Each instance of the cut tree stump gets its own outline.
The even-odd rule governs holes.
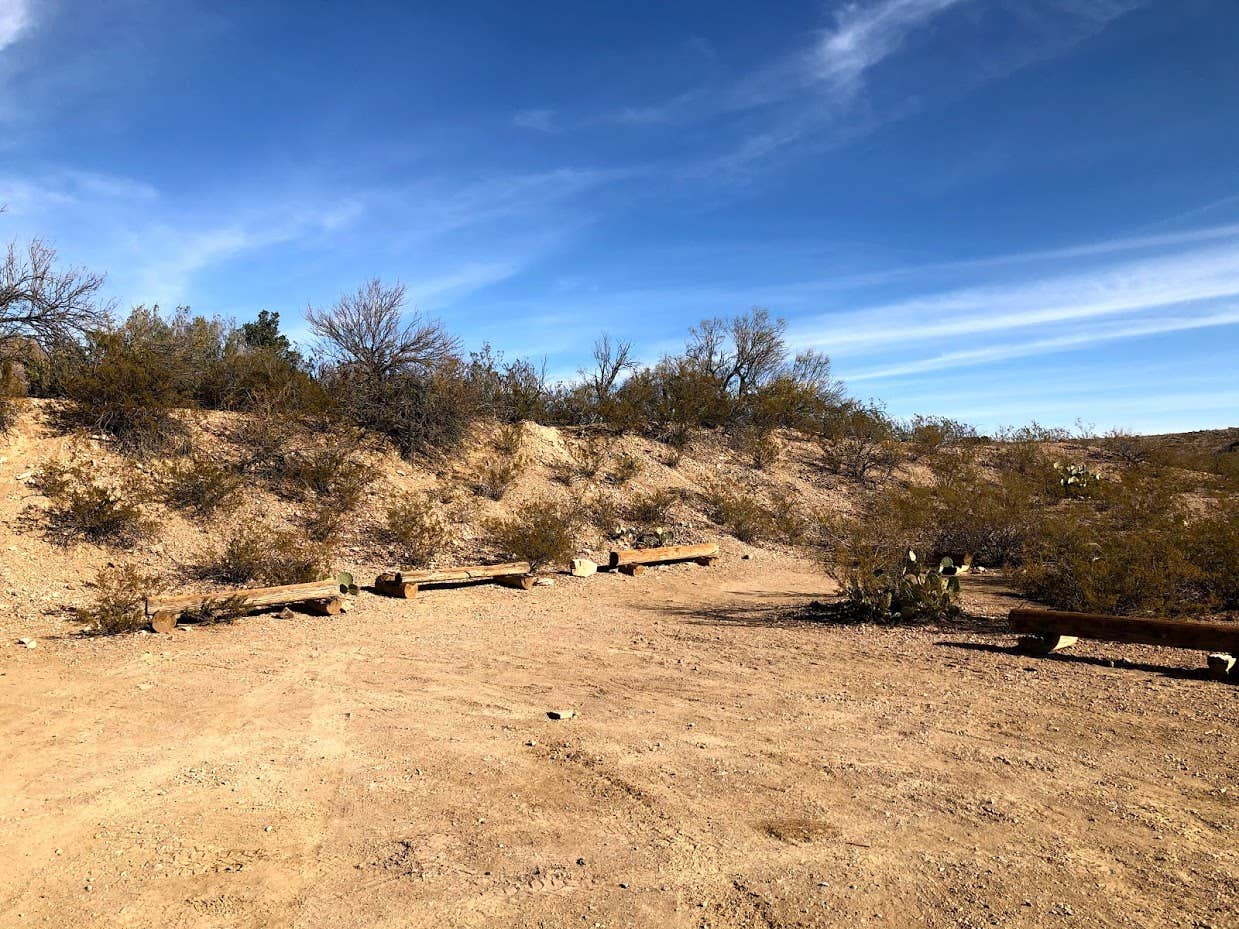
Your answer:
[[[244,612],[251,612],[266,608],[322,600],[339,599],[340,588],[338,580],[331,579],[306,583],[259,588],[247,588],[169,596],[148,597],[145,601],[145,612],[156,632],[170,632],[186,611],[200,609],[213,603],[222,604],[227,603]]]
[[[1230,676],[1234,665],[1233,655],[1239,654],[1239,623],[1227,622],[1120,616],[1021,608],[1010,610],[1009,619],[1012,630],[1033,637],[1037,650],[1047,653],[1070,646],[1080,638],[1129,644],[1139,644],[1210,651],[1208,663],[1211,674],[1225,678]]]
[[[420,570],[404,572],[387,572],[376,577],[374,587],[376,592],[388,596],[407,598],[415,596],[421,586],[436,584],[467,583],[473,581],[492,580],[505,585],[527,590],[533,586],[532,565],[528,562],[513,562],[493,565],[462,566],[435,570]]]
[[[614,570],[623,568],[630,565],[641,565],[692,560],[707,567],[717,560],[719,549],[717,543],[701,543],[703,544],[680,545],[641,549],[619,550],[611,550],[609,558],[609,567]]]
[[[622,564],[617,568],[620,572],[628,576],[638,576],[644,573],[645,569],[645,566],[641,564]]]

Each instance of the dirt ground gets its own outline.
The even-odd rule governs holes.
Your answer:
[[[1083,643],[1067,658],[1016,655],[998,617],[1012,604],[990,578],[968,582],[969,619],[952,628],[901,629],[804,621],[792,609],[830,591],[811,563],[761,550],[745,561],[733,542],[713,569],[673,565],[638,577],[568,578],[525,592],[494,586],[425,592],[407,603],[363,594],[342,617],[246,618],[233,625],[99,640],[49,630],[34,649],[0,643],[0,926],[340,927],[1125,926],[1239,927],[1239,688],[1205,679],[1200,653]],[[573,707],[578,717],[552,722],[546,711]]]

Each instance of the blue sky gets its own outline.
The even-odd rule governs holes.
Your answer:
[[[0,1],[0,240],[43,235],[67,261],[108,272],[108,292],[123,305],[155,302],[244,320],[269,307],[302,335],[302,313],[375,275],[404,281],[419,309],[442,318],[474,348],[487,339],[511,355],[543,356],[553,376],[571,375],[600,331],[632,339],[647,361],[679,345],[693,321],[761,305],[788,319],[792,344],[825,350],[854,394],[883,400],[892,414],[942,413],[990,427],[1029,420],[1163,431],[1239,424],[1239,7],[1229,0],[863,0],[853,3],[241,3]]]

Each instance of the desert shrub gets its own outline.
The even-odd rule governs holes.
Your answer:
[[[1106,433],[1101,440],[1101,446],[1108,454],[1121,463],[1129,465],[1140,464],[1149,460],[1152,449],[1152,443],[1146,437],[1115,428]]]
[[[811,535],[812,523],[809,514],[805,513],[800,502],[791,491],[777,490],[770,493],[771,503],[769,510],[775,537],[790,545],[800,545],[806,543]]]
[[[17,368],[12,359],[7,357],[0,359],[0,435],[5,435],[15,426],[20,411],[19,398],[23,393],[21,382],[17,372]]]
[[[914,453],[919,457],[934,455],[947,448],[957,446],[977,440],[976,430],[971,426],[950,418],[916,415],[900,428],[901,437],[910,444]]]
[[[670,521],[673,508],[680,502],[682,495],[679,491],[669,488],[661,488],[644,493],[634,494],[628,501],[624,508],[625,518],[637,526],[646,528],[662,526]]]
[[[611,470],[610,477],[611,481],[618,486],[625,486],[642,472],[643,464],[639,457],[628,453],[624,453],[617,457]]]
[[[711,521],[726,528],[736,538],[747,543],[773,538],[777,533],[773,514],[750,493],[735,493],[723,484],[707,484],[702,488],[701,498],[704,509]]]
[[[572,475],[584,479],[596,479],[606,467],[611,458],[613,443],[609,436],[591,435],[583,438],[580,442],[568,445],[567,450],[569,458],[568,466]]]
[[[1068,499],[1044,511],[1027,544],[1024,563],[1015,576],[1017,585],[1025,595],[1059,608],[1111,613],[1187,613],[1232,606],[1235,602],[1235,567],[1234,542],[1237,537],[1233,502],[1224,497],[1216,511],[1200,516],[1187,506],[1183,492],[1187,484],[1175,481],[1165,472],[1139,467],[1122,471],[1112,480],[1104,481],[1093,499]]]
[[[307,496],[330,497],[338,508],[349,512],[358,506],[373,479],[371,469],[348,449],[332,447],[299,452],[289,457],[283,467],[281,475],[285,494],[295,499]]]
[[[877,439],[861,436],[841,436],[822,440],[822,466],[828,472],[860,481],[867,481],[876,475],[889,476],[900,461],[898,445],[893,439]]]
[[[1210,513],[1188,524],[1185,528],[1183,544],[1185,553],[1201,573],[1202,598],[1224,609],[1239,609],[1239,506],[1232,497],[1213,502],[1215,509]]]
[[[286,496],[306,501],[302,518],[307,531],[320,539],[330,539],[340,531],[347,517],[357,509],[373,479],[372,470],[349,450],[332,447],[298,452],[285,458],[281,471],[282,491]]]
[[[474,465],[469,476],[470,483],[475,493],[496,501],[501,500],[509,488],[516,482],[527,467],[527,461],[521,456],[511,456],[499,454],[489,454]]]
[[[413,567],[423,566],[429,563],[445,545],[449,537],[450,529],[447,520],[430,494],[422,493],[410,493],[401,496],[388,507],[385,516],[385,527],[389,539],[399,549],[403,564]]]
[[[229,533],[219,548],[204,551],[200,573],[226,583],[246,584],[252,582],[276,585],[307,582],[321,579],[329,573],[328,553],[322,545],[305,539],[302,534],[294,530],[282,531],[256,522],[248,522]]]
[[[246,478],[234,467],[203,453],[196,453],[187,458],[170,462],[155,472],[157,485],[163,500],[170,506],[190,511],[199,516],[209,516],[218,512],[231,512],[241,501],[241,492]]]
[[[111,635],[137,631],[146,627],[145,598],[163,588],[159,575],[145,572],[131,565],[126,566],[101,568],[90,585],[95,591],[94,601],[88,606],[77,608],[75,612],[76,620],[85,625],[85,631],[92,634]]]
[[[145,513],[140,503],[141,491],[134,479],[128,479],[113,483],[104,482],[94,465],[84,462],[68,464],[53,460],[34,475],[34,484],[51,502],[47,515],[49,533],[63,541],[77,539],[129,548],[155,529],[155,524]]]
[[[531,562],[535,569],[545,564],[566,562],[575,553],[577,533],[581,522],[581,515],[577,509],[548,497],[543,497],[521,504],[509,517],[491,522],[488,528],[496,545],[514,558]]]
[[[613,536],[622,530],[624,517],[623,512],[615,497],[603,492],[599,492],[583,500],[581,510],[590,525],[609,536]]]
[[[731,435],[732,447],[747,458],[754,468],[763,470],[777,463],[782,453],[782,448],[773,431],[755,426],[744,426]]]

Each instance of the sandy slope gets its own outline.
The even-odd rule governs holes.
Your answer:
[[[45,638],[37,649],[0,647],[0,926],[174,926],[178,927],[711,926],[1235,926],[1239,894],[1237,688],[1201,678],[1199,654],[1147,648],[1085,647],[1068,660],[1025,659],[1006,650],[1012,639],[985,623],[1010,603],[973,580],[967,628],[902,630],[796,622],[783,611],[827,591],[810,564],[767,552],[742,561],[732,543],[715,569],[675,565],[634,578],[599,576],[521,592],[493,586],[430,592],[409,603],[362,595],[352,613],[334,619],[254,617],[226,627],[104,640]],[[576,707],[579,718],[552,723],[547,709]],[[1089,656],[1125,659],[1117,668]]]

